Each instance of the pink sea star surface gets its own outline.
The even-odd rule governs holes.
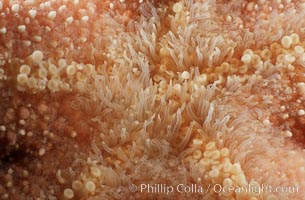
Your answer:
[[[304,149],[305,101],[305,1],[288,0],[256,1],[226,0],[183,0],[179,1],[145,0],[48,0],[1,0],[0,8],[0,199],[23,199],[48,200],[63,199],[239,199],[305,199],[305,153]]]

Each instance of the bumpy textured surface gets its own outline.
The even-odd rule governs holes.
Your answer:
[[[107,0],[0,0],[0,199],[150,199],[253,199],[301,199],[305,194],[305,155],[304,149],[305,101],[305,2],[294,0],[262,0],[252,1],[230,0],[183,0],[179,1]],[[285,191],[273,191],[261,192],[236,190],[217,192],[214,186],[238,188],[252,186],[258,187],[263,185],[286,187]],[[157,186],[166,187],[180,185],[188,186],[199,186],[210,191],[176,191],[169,193],[157,190]],[[141,184],[151,185],[151,191],[140,190]],[[298,188],[292,192],[286,188]]]

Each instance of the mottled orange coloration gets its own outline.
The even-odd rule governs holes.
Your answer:
[[[285,0],[232,1],[198,0],[165,1],[133,0],[108,1],[92,0],[85,1],[77,0],[36,0],[14,1],[2,0],[0,4],[0,199],[51,199],[169,199],[301,199],[304,195],[305,161],[304,142],[305,108],[304,104],[305,92],[305,44],[304,21],[305,5],[303,1]],[[196,184],[205,188],[217,186],[237,188],[263,184],[275,187],[297,187],[298,191],[290,192],[225,192],[216,192],[211,189],[203,194],[194,192],[152,192],[138,190],[141,184],[163,184],[172,186]],[[131,189],[131,183],[139,187],[136,192]]]

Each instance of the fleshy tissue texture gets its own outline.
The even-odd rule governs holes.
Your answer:
[[[194,199],[302,199],[305,194],[305,155],[304,150],[305,98],[305,32],[305,1],[288,0],[256,1],[226,0],[183,0],[179,1],[113,0],[23,0],[0,0],[0,199],[50,199],[184,199],[188,197]],[[204,192],[197,191],[178,191],[179,184],[204,188]],[[273,190],[262,191],[252,190],[244,191],[237,188],[258,188],[263,185],[270,186]],[[157,191],[157,187],[175,188],[174,192]],[[229,191],[219,191],[219,188],[234,188]],[[151,190],[142,189],[142,185],[151,186]]]

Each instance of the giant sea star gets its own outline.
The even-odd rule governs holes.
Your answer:
[[[0,199],[184,199],[188,197],[195,199],[302,199],[305,193],[305,154],[304,149],[305,101],[305,42],[304,1],[289,0],[255,1],[227,0],[182,0],[178,1],[128,0],[58,0],[0,0]],[[262,190],[262,185],[269,187]]]

